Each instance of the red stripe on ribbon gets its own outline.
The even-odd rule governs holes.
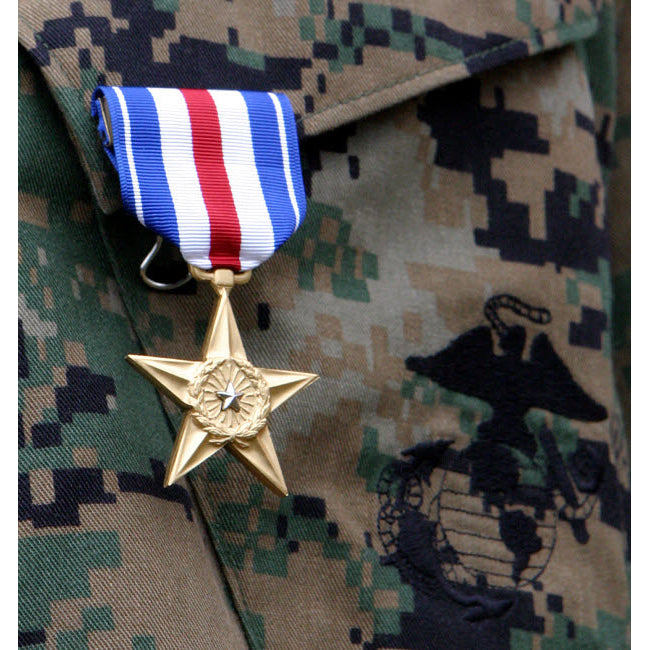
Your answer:
[[[194,159],[204,201],[209,218],[211,232],[209,257],[213,267],[228,268],[237,271],[241,270],[239,257],[241,241],[241,234],[239,222],[223,158],[221,131],[218,113],[214,102],[207,90],[181,89],[188,108],[192,134]]]

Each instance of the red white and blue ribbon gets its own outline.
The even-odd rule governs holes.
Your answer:
[[[123,205],[144,225],[176,244],[187,262],[203,269],[228,268],[238,271],[253,269],[271,256],[297,229],[305,216],[306,204],[294,115],[289,100],[282,94],[241,91],[173,89],[99,86],[93,92],[91,110],[98,124],[106,152],[119,173]],[[100,97],[105,97],[110,115],[112,138],[110,143],[100,107]]]

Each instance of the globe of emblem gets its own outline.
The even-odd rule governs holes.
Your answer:
[[[266,425],[270,407],[270,392],[266,381],[260,372],[248,361],[232,358],[215,358],[206,360],[199,369],[189,387],[190,394],[194,400],[194,416],[203,427],[205,431],[213,437],[216,443],[238,439],[242,441],[255,437]],[[233,389],[234,398],[229,408],[225,406],[223,392]]]
[[[558,491],[530,485],[511,493],[494,491],[488,492],[472,487],[472,476],[461,461],[459,471],[449,468],[436,472],[425,451],[416,461],[394,461],[384,467],[378,479],[377,490],[380,506],[377,520],[378,532],[387,557],[398,566],[419,590],[435,595],[441,587],[456,601],[466,603],[466,595],[475,589],[484,594],[487,587],[502,595],[504,590],[519,589],[528,585],[535,587],[550,559],[555,545],[559,515],[558,502],[562,500]],[[501,601],[482,603],[488,616],[508,605],[508,599]]]
[[[535,582],[547,566],[555,544],[557,525],[557,509],[553,508],[536,512],[532,505],[504,501],[498,504],[490,503],[485,494],[470,491],[470,478],[466,474],[446,471],[438,493],[431,502],[429,512],[429,521],[436,521],[435,544],[439,563],[444,576],[451,583],[480,587],[485,585],[497,588],[519,588]],[[515,543],[522,530],[526,531],[526,543]]]

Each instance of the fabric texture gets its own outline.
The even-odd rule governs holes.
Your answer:
[[[306,204],[294,116],[286,96],[269,93],[189,89],[110,87],[99,86],[93,93],[90,113],[97,121],[105,151],[118,173],[124,209],[146,226],[176,245],[187,263],[202,269],[227,268],[236,271],[252,270],[271,256],[299,227],[305,216]],[[106,101],[106,116],[101,102]]]
[[[629,184],[629,78],[616,67],[626,65],[627,5],[551,2],[377,4],[284,0],[262,3],[21,3],[20,323],[20,645],[24,647],[229,648],[622,648],[629,646],[629,448],[618,389],[628,375]],[[161,488],[165,464],[181,413],[122,361],[127,352],[192,359],[198,354],[214,297],[209,285],[193,283],[172,294],[153,293],[139,280],[138,267],[155,237],[121,209],[117,177],[107,164],[87,110],[96,83],[286,91],[296,113],[308,209],[301,229],[230,296],[248,355],[254,365],[315,371],[322,379],[273,416],[273,438],[291,495],[283,500],[267,491],[227,453],[217,454],[171,491]],[[43,131],[59,139],[46,148]]]
[[[280,91],[288,95],[303,133],[314,135],[448,83],[514,60],[587,37],[596,32],[602,1],[582,0],[500,0],[477,5],[474,0],[416,3],[402,2],[387,6],[380,3],[325,0],[282,0],[255,4],[253,12],[247,3],[216,3],[145,0],[136,4],[92,2],[59,3],[54,0],[22,0],[19,15],[19,39],[44,69],[69,124],[73,126],[76,144],[102,209],[111,211],[120,207],[113,176],[106,178],[107,162],[99,152],[93,127],[84,112],[97,81],[109,85]]]
[[[155,648],[201,647],[207,637],[218,647],[246,647],[241,629],[204,543],[188,488],[179,486],[163,491],[160,484],[172,443],[168,435],[148,435],[145,431],[167,431],[169,426],[153,389],[146,388],[136,396],[123,358],[137,343],[106,256],[85,180],[56,108],[34,63],[21,51],[19,74],[19,212],[20,216],[19,335],[19,647],[86,648]],[[131,438],[134,426],[144,431],[138,441]]]

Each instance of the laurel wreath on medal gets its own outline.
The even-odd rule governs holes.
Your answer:
[[[190,396],[195,400],[193,415],[211,437],[213,442],[220,444],[234,443],[241,447],[247,447],[249,443],[267,424],[267,417],[270,411],[270,396],[268,386],[264,378],[254,366],[247,361],[239,359],[217,358],[205,361],[188,386]],[[207,386],[213,378],[218,387],[224,386],[230,381],[241,387],[242,380],[236,376],[241,373],[243,382],[249,384],[240,402],[240,412],[234,412],[228,417],[222,409],[215,413],[214,403],[219,399],[214,397],[216,391]],[[232,418],[241,421],[235,426],[225,422]]]

